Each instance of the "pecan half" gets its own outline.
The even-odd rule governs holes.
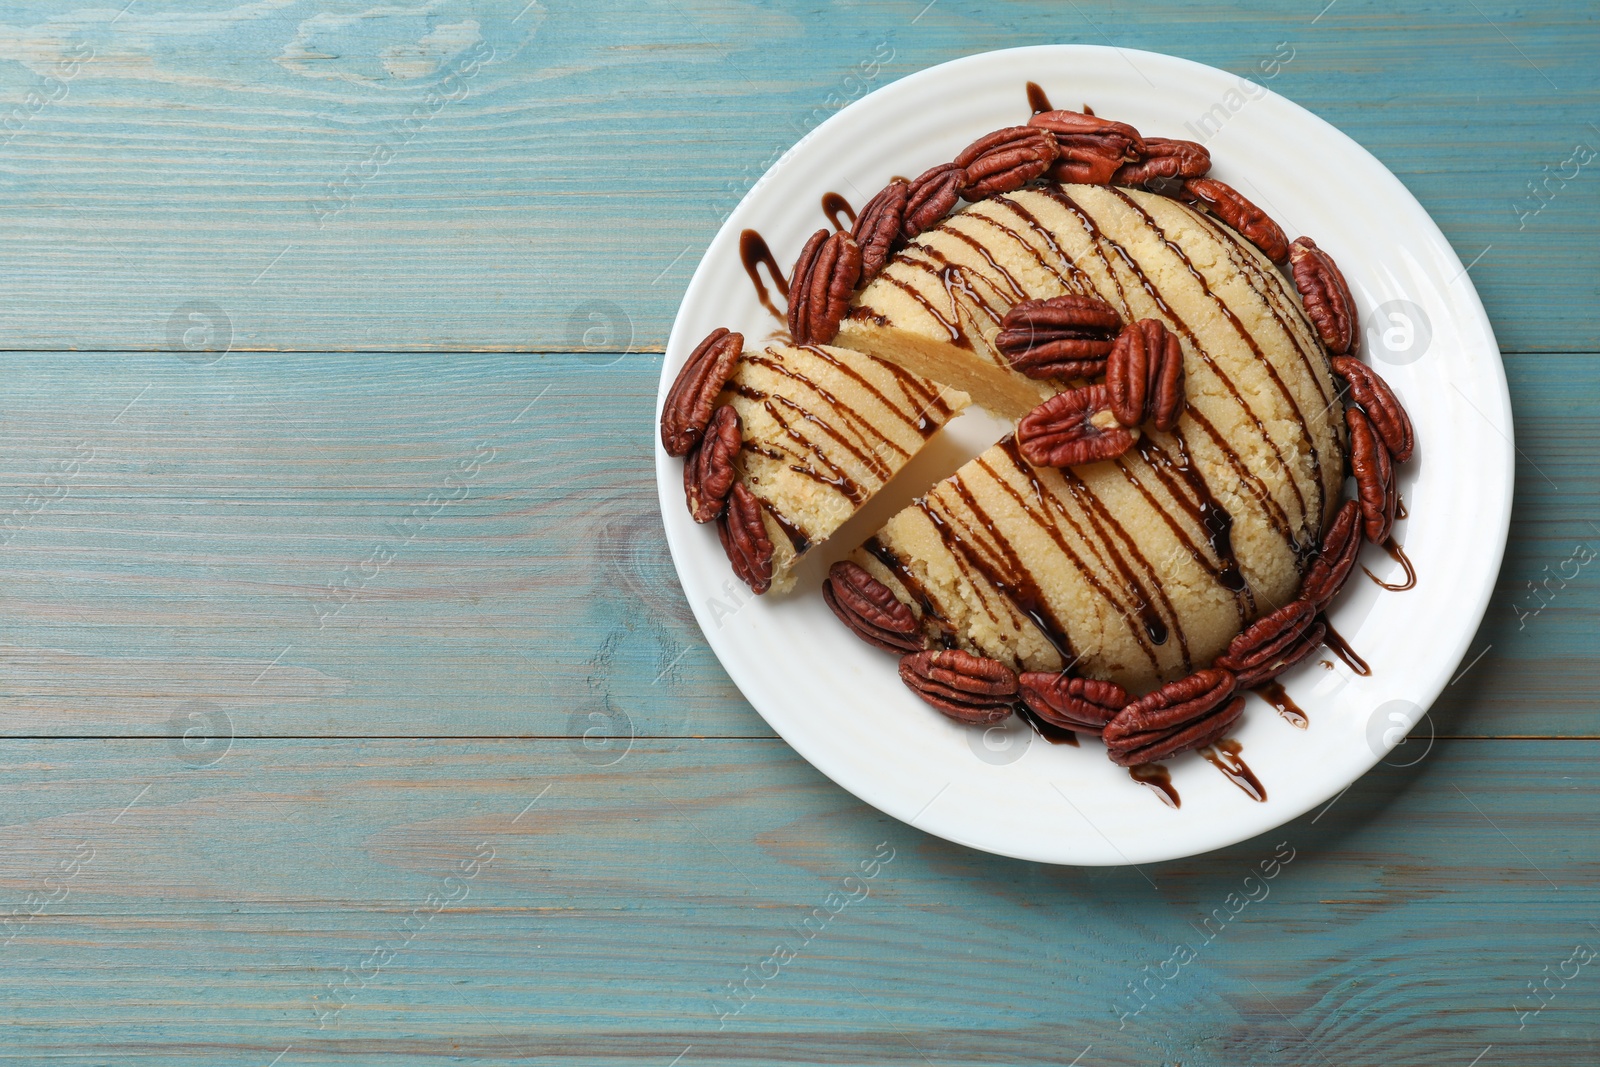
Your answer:
[[[903,179],[895,179],[868,202],[857,217],[851,232],[853,238],[861,249],[862,269],[860,284],[864,285],[879,273],[901,238],[901,231],[906,212],[910,185]]]
[[[697,524],[710,522],[722,513],[727,496],[736,478],[734,462],[742,443],[742,426],[736,410],[730,405],[723,405],[714,412],[700,443],[686,456],[684,474],[686,498],[691,516]]]
[[[1070,294],[1041,300],[1026,300],[1012,307],[1006,314],[994,342],[996,348],[1018,372],[1035,379],[1094,377],[1104,372],[1106,357],[1121,325],[1120,317],[1108,303],[1094,296]]]
[[[1039,405],[1019,422],[1016,437],[1020,453],[1035,466],[1069,467],[1117,457],[1133,446],[1139,432],[1121,425],[1111,410],[1108,392],[1104,385],[1093,385],[1057,394]]]
[[[1204,176],[1210,170],[1211,158],[1208,150],[1196,142],[1153,137],[1144,138],[1145,150],[1142,158],[1136,162],[1122,164],[1113,176],[1112,183],[1119,185],[1140,186],[1157,179],[1177,180]]]
[[[1175,427],[1185,405],[1183,356],[1179,340],[1157,319],[1144,319],[1125,327],[1118,336],[1107,358],[1106,382],[1112,413],[1125,426],[1137,426],[1152,419],[1159,430],[1170,431]]]
[[[661,440],[668,454],[676,457],[686,455],[701,438],[711,417],[716,399],[726,384],[743,349],[743,336],[719,327],[710,333],[695,349],[683,366],[668,393],[663,408],[660,425]]]
[[[957,203],[965,176],[965,169],[952,162],[933,167],[909,183],[907,203],[901,229],[902,238],[911,240],[943,219]]]
[[[1108,722],[1130,701],[1126,690],[1113,682],[1069,676],[1063,672],[1026,672],[1017,677],[1023,702],[1047,723],[1080,732],[1100,735]]]
[[[1318,247],[1310,237],[1302,236],[1296,239],[1290,249],[1291,273],[1307,313],[1330,352],[1338,356],[1349,352],[1357,335],[1357,314],[1354,302],[1342,273],[1329,255]]]
[[[1343,502],[1329,527],[1318,555],[1311,564],[1302,583],[1300,597],[1311,602],[1319,610],[1325,607],[1340,590],[1352,572],[1362,542],[1360,505],[1353,500]]]
[[[1345,419],[1350,432],[1349,462],[1357,485],[1359,506],[1362,514],[1364,536],[1372,543],[1381,544],[1390,536],[1397,508],[1397,490],[1390,453],[1367,415],[1358,408],[1348,408]]]
[[[998,130],[975,141],[954,158],[953,162],[965,169],[961,194],[966,200],[973,201],[1019,189],[1029,181],[1045,173],[1060,154],[1055,139],[1049,132],[1032,126],[1015,126]]]
[[[1192,204],[1203,204],[1216,217],[1242,235],[1276,263],[1282,263],[1289,257],[1289,243],[1281,228],[1267,214],[1236,190],[1220,181],[1208,178],[1186,179],[1183,186],[1183,197]]]
[[[1320,645],[1325,632],[1325,625],[1317,619],[1317,606],[1308,599],[1298,599],[1259,619],[1233,639],[1223,654],[1216,658],[1213,666],[1234,672],[1239,688],[1248,688],[1275,677],[1304,658]]]
[[[1054,133],[1060,157],[1050,170],[1050,176],[1058,181],[1089,184],[1108,184],[1122,164],[1136,161],[1146,153],[1146,143],[1134,127],[1071,110],[1056,110],[1033,115],[1028,124]]]
[[[951,718],[964,723],[982,725],[997,722],[1011,714],[1018,690],[1016,675],[1010,668],[997,661],[956,649],[942,649],[907,654],[900,660],[899,673],[906,685],[925,701]]]
[[[797,344],[825,344],[833,339],[847,311],[852,294],[861,275],[862,258],[860,248],[849,234],[824,229],[817,230],[808,241],[796,263],[790,280],[788,318],[789,332]]]
[[[1389,386],[1374,370],[1354,357],[1336,355],[1331,361],[1332,369],[1348,382],[1350,397],[1364,410],[1395,462],[1406,462],[1414,451],[1414,431],[1408,416],[1400,402]]]
[[[757,594],[763,594],[770,588],[773,568],[773,546],[766,529],[761,503],[743,483],[736,481],[729,492],[725,510],[718,520],[719,537],[736,575]]]
[[[833,565],[823,586],[824,600],[837,617],[863,640],[885,651],[904,653],[921,650],[924,646],[918,622],[911,609],[899,600],[890,589],[857,564],[841,560]]]
[[[1235,695],[1238,682],[1232,673],[1222,668],[1200,670],[1127,705],[1106,725],[1103,735],[1109,757],[1118,765],[1131,766],[1160,760],[1216,741],[1243,711],[1244,697]]]

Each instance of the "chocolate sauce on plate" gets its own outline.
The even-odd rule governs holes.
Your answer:
[[[1276,708],[1281,717],[1294,726],[1303,730],[1307,728],[1309,720],[1306,714],[1288,695],[1284,687],[1278,681],[1270,681],[1255,687],[1253,691],[1269,704]],[[1332,664],[1326,664],[1330,669]]]
[[[856,212],[846,198],[835,192],[829,191],[821,197],[821,206],[836,231],[845,231],[850,229],[856,219]],[[841,222],[840,215],[844,215],[847,221]]]
[[[1156,793],[1167,806],[1175,809],[1181,807],[1181,799],[1172,784],[1169,772],[1161,763],[1150,763],[1128,767],[1128,773],[1132,779]]]
[[[1231,738],[1225,738],[1199,750],[1202,756],[1252,799],[1258,802],[1266,802],[1267,791],[1240,756],[1242,748],[1239,742]]]
[[[1041,737],[1051,744],[1066,745],[1079,748],[1079,742],[1075,732],[1044,721],[1024,703],[1017,703],[1015,712]]]
[[[1370,676],[1372,672],[1368,663],[1354,650],[1323,615],[1322,617],[1326,630],[1324,638],[1324,644],[1355,673],[1360,676]]]
[[[1401,583],[1391,583],[1381,580],[1363,565],[1362,569],[1373,582],[1383,589],[1394,591],[1408,591],[1416,585],[1416,574],[1412,562],[1405,553],[1402,545],[1391,536],[1381,546],[1391,559],[1400,564],[1404,568],[1405,581]]]
[[[788,318],[776,309],[758,272],[759,265],[767,265],[774,287],[787,299],[788,293],[788,284],[778,264],[763,237],[754,229],[744,229],[740,238],[740,254],[743,265],[754,287],[760,302],[773,316],[786,323]]]

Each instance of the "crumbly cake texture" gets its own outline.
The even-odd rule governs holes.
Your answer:
[[[961,387],[989,410],[1017,417],[1070,383],[1029,379],[1015,371],[993,343],[1005,313],[1018,302],[1073,293],[1099,296],[1129,323],[1153,317],[1177,335],[1183,352],[1187,407],[1171,434],[1144,425],[1136,447],[1110,461],[1063,469],[1031,467],[1009,439],[988,450],[895,517],[853,558],[919,614],[930,639],[981,653],[1021,670],[1061,670],[1113,681],[1140,693],[1209,663],[1247,623],[1296,597],[1302,569],[1338,503],[1345,470],[1343,410],[1325,351],[1290,284],[1264,255],[1226,226],[1170,197],[1110,186],[1050,185],[1017,190],[967,206],[911,242],[859,293],[835,343],[873,353],[915,374]]]
[[[775,344],[764,349],[743,351],[717,404],[730,404],[742,420],[743,444],[734,465],[737,478],[759,499],[773,551],[773,589],[781,592],[793,587],[792,569],[802,556],[829,537],[915,455],[939,428],[968,405],[969,396],[857,351],[818,345],[798,346]]]

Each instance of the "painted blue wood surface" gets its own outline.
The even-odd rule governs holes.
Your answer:
[[[363,0],[118,0],[101,8],[17,1],[0,13],[0,424],[0,798],[0,1063],[125,1064],[1151,1064],[1562,1064],[1600,1061],[1600,962],[1575,963],[1574,946],[1600,947],[1594,660],[1600,577],[1545,582],[1578,547],[1600,548],[1600,486],[1594,470],[1600,177],[1574,146],[1599,147],[1596,11],[1571,2],[1400,5],[1358,0],[1296,4],[801,3],[445,0],[406,7]],[[1001,860],[932,839],[853,801],[777,740],[728,682],[699,636],[665,553],[647,459],[660,348],[699,250],[766,161],[847,98],[916,69],[983,49],[1056,41],[1150,47],[1246,74],[1285,41],[1295,57],[1267,82],[1372,148],[1424,202],[1471,268],[1505,352],[1519,435],[1518,493],[1506,563],[1470,663],[1413,742],[1323,812],[1212,856],[1134,870],[1068,870]],[[865,894],[816,926],[836,896],[883,849]],[[858,64],[891,51],[882,72],[862,83]]]
[[[135,4],[117,19],[114,3],[64,14],[58,0],[8,3],[12,61],[0,71],[0,107],[26,112],[0,128],[0,186],[6,192],[0,328],[9,346],[54,349],[169,348],[173,315],[194,302],[216,306],[237,348],[456,350],[660,347],[688,275],[723,215],[773,158],[840,103],[909,72],[974,51],[1035,43],[1112,43],[1181,55],[1262,79],[1260,64],[1286,42],[1294,57],[1264,83],[1335,123],[1377,154],[1412,188],[1469,263],[1508,350],[1593,350],[1587,305],[1600,283],[1596,165],[1564,165],[1579,142],[1598,149],[1593,8],[1566,0],[1434,5],[1338,0],[1317,18],[1319,4],[1068,4],[899,0],[830,4],[602,0],[581,4],[437,0],[425,15],[357,0]],[[588,336],[586,304],[610,304],[610,329]],[[860,67],[891,57],[865,81]]]

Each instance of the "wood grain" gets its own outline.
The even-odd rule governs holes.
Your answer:
[[[1576,945],[1599,946],[1594,648],[1600,577],[1549,580],[1577,550],[1600,547],[1600,494],[1591,460],[1600,384],[1591,304],[1600,284],[1595,163],[1571,169],[1575,145],[1599,147],[1595,14],[1573,2],[1144,4],[867,0],[845,4],[503,0],[207,0],[78,6],[16,0],[0,16],[0,438],[0,801],[0,1064],[842,1064],[1529,1065],[1600,1061],[1600,980],[1593,964],[1558,980]],[[1517,499],[1506,563],[1468,664],[1429,715],[1438,739],[1416,767],[1379,766],[1328,808],[1237,848],[1144,869],[1057,869],[999,859],[933,839],[854,801],[777,740],[724,676],[693,623],[664,547],[649,464],[659,353],[691,270],[725,213],[775,156],[851,97],[931,64],[986,49],[1057,41],[1147,47],[1250,75],[1283,46],[1294,55],[1267,83],[1366,144],[1418,195],[1470,268],[1503,346],[1517,422]],[[816,915],[882,847],[894,857],[816,934]],[[1260,901],[1234,908],[1281,842],[1294,853]],[[799,953],[771,973],[778,943]]]
[[[626,0],[569,5],[443,0],[416,11],[358,0],[204,1],[180,11],[76,9],[35,0],[7,6],[14,37],[0,108],[23,108],[0,152],[6,186],[0,332],[8,348],[175,349],[201,306],[213,332],[239,349],[498,350],[659,350],[694,262],[728,209],[779,153],[847,100],[912,71],[982,49],[1051,42],[1109,43],[1173,53],[1262,79],[1261,64],[1285,41],[1294,56],[1267,84],[1333,122],[1375,152],[1419,196],[1472,269],[1504,347],[1515,352],[1593,349],[1586,306],[1600,281],[1598,189],[1591,166],[1547,186],[1548,205],[1531,217],[1516,206],[1582,143],[1600,147],[1591,105],[1600,84],[1593,19],[1563,0],[1397,9],[1378,0],[1340,0],[1319,17],[1306,6],[1077,5],[868,0],[819,18],[808,4],[670,4],[662,10]],[[890,57],[864,82],[860,65]]]
[[[519,736],[582,733],[600,717],[643,735],[772,736],[717,667],[684,602],[663,541],[649,462],[658,357],[638,353],[605,367],[585,355],[234,354],[207,366],[166,354],[9,354],[0,355],[0,608],[11,621],[4,639],[0,731],[15,736],[166,735],[179,708],[194,702],[221,709],[239,736]],[[1579,546],[1599,542],[1584,397],[1600,395],[1594,355],[1509,358],[1521,454],[1511,549],[1474,654],[1489,649],[1441,704],[1440,729],[1466,735],[1600,736],[1588,685],[1600,580],[1590,568],[1533,592]]]
[[[1444,741],[1412,769],[1378,768],[1325,812],[1211,856],[1143,868],[1074,870],[996,859],[927,837],[849,799],[775,740],[640,742],[610,767],[584,762],[565,741],[241,741],[210,767],[184,766],[153,741],[11,742],[0,853],[0,891],[18,900],[41,889],[63,857],[88,854],[37,917],[14,918],[0,981],[9,1028],[3,1056],[18,1062],[265,1063],[290,1046],[285,1062],[668,1062],[692,1046],[683,1063],[1066,1063],[1092,1043],[1094,1063],[1309,1064],[1367,1062],[1461,1065],[1492,1041],[1500,1063],[1582,1062],[1593,1056],[1600,989],[1589,966],[1519,1031],[1524,984],[1600,937],[1584,919],[1595,913],[1596,743]],[[799,956],[772,972],[741,1012],[726,991],[786,940]],[[1177,944],[1195,956],[1140,1001],[1128,990],[1170,957]],[[806,938],[803,921],[841,888],[855,898]],[[450,904],[402,924],[436,894]],[[384,945],[395,955],[361,968]]]

